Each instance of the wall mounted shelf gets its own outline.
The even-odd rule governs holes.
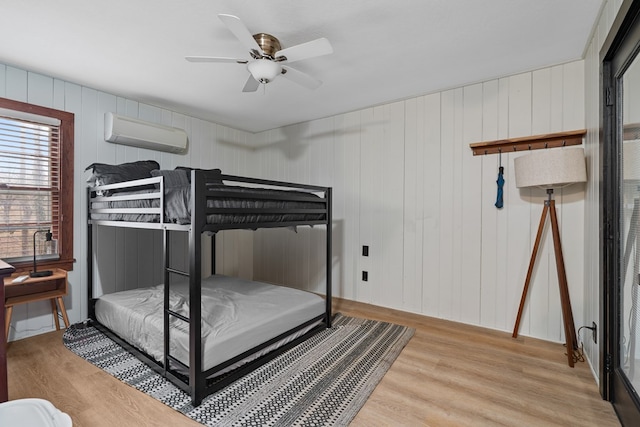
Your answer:
[[[525,137],[475,143],[469,144],[474,156],[478,155],[493,154],[540,149],[577,145],[581,145],[584,136],[587,130],[577,130]]]

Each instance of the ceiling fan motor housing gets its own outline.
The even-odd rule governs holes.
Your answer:
[[[275,59],[275,55],[278,51],[282,50],[281,45],[279,41],[276,37],[269,34],[263,33],[258,33],[253,35],[253,37],[264,53],[267,56],[272,59]],[[260,60],[260,57],[255,58]]]

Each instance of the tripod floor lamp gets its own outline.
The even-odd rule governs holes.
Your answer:
[[[569,367],[573,367],[576,360],[574,352],[578,349],[574,322],[570,300],[555,204],[553,197],[553,188],[559,188],[572,184],[586,181],[586,173],[584,153],[583,148],[552,148],[535,151],[528,155],[516,158],[514,163],[515,169],[516,186],[520,188],[533,187],[541,187],[546,188],[548,197],[544,205],[534,245],[512,336],[516,338],[518,334],[519,328],[540,243],[548,214],[550,216],[561,303]]]

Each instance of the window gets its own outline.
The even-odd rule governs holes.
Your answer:
[[[0,98],[0,258],[12,264],[17,268],[28,269],[31,265],[34,254],[34,239],[39,266],[54,265],[68,270],[72,269],[73,257],[73,154],[74,114],[11,100]],[[52,234],[52,242],[44,241],[49,229]]]

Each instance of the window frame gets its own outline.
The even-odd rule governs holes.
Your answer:
[[[74,260],[73,243],[73,211],[74,187],[73,183],[74,177],[74,127],[75,117],[72,113],[0,97],[0,108],[23,112],[54,118],[60,120],[60,197],[58,226],[59,234],[58,242],[59,260],[38,259],[38,268],[59,268],[69,271],[73,269]],[[29,271],[34,263],[27,261],[20,262],[11,262],[17,271]]]

